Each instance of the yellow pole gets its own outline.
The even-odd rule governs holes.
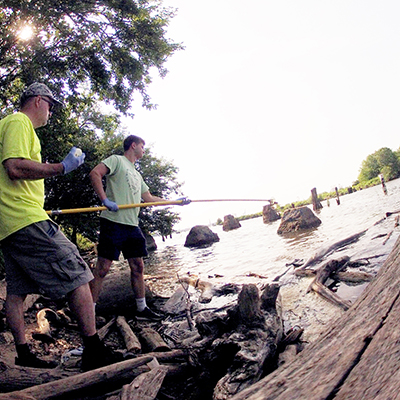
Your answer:
[[[46,211],[47,214],[52,215],[69,214],[78,213],[95,212],[100,211],[107,210],[107,207],[103,206],[94,206],[96,207],[78,208],[70,209],[56,210],[52,210]],[[178,201],[153,202],[133,204],[118,205],[119,210],[124,209],[142,207],[158,206],[167,205],[181,205],[182,201]]]
[[[45,212],[50,215],[71,214],[78,213],[95,212],[100,211],[107,210],[107,207],[103,206],[97,206],[93,207],[56,210],[50,210]],[[185,200],[176,200],[172,201],[152,202],[145,203],[118,205],[119,210],[124,209],[142,207],[158,206],[175,205],[181,205]],[[242,202],[247,201],[261,201],[263,202],[271,200],[253,199],[210,199],[206,200],[191,200],[190,203],[199,202],[217,202],[238,201]]]

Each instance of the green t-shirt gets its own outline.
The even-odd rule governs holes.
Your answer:
[[[102,162],[111,171],[106,176],[106,194],[108,199],[115,202],[119,205],[132,204],[137,204],[141,202],[141,195],[149,190],[140,173],[136,170],[135,165],[124,156],[112,155]],[[139,223],[138,216],[140,210],[139,207],[121,210],[115,212],[107,211],[102,211],[101,216],[102,217],[118,223],[134,226],[138,226]]]
[[[20,112],[6,117],[0,121],[0,241],[15,232],[33,223],[49,219],[49,217],[43,208],[44,202],[44,180],[10,180],[3,164],[5,160],[12,158],[21,158],[41,162],[41,145],[30,119],[24,114]]]

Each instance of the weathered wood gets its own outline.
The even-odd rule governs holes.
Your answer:
[[[351,271],[347,270],[345,271],[341,271],[333,274],[333,278],[340,280],[341,282],[356,283],[369,282],[377,275],[363,271]]]
[[[146,356],[125,361],[73,376],[66,378],[21,390],[18,394],[33,396],[37,400],[45,400],[54,399],[63,395],[68,394],[72,396],[83,389],[105,383],[109,385],[118,381],[124,382],[131,381],[134,375],[134,369],[151,361],[152,357]],[[7,399],[9,394],[0,394],[0,399]]]
[[[317,293],[323,298],[333,304],[336,305],[344,310],[348,310],[351,305],[351,302],[343,299],[335,293],[333,292],[320,282],[318,281],[313,281],[310,286],[311,290]]]
[[[326,263],[317,270],[316,276],[308,288],[307,292],[314,291],[330,302],[346,310],[351,306],[351,302],[347,301],[343,299],[335,293],[327,288],[324,284],[329,277],[331,275],[341,270],[349,260],[349,256],[345,256],[338,260],[332,260]]]
[[[0,387],[2,392],[18,391],[37,385],[39,385],[77,375],[77,371],[72,371],[64,370],[60,368],[52,369],[50,374],[48,370],[33,368],[28,368],[11,365],[9,365],[0,357]],[[167,352],[154,352],[146,354],[146,357],[157,358],[158,361],[163,362],[175,362],[184,363],[187,361],[188,355],[186,351],[178,349]]]
[[[315,264],[319,262],[326,256],[343,247],[358,241],[361,236],[365,234],[367,230],[364,230],[332,244],[321,248],[311,257],[307,261],[303,266],[295,271],[295,274],[299,274],[300,271],[310,267]]]
[[[139,335],[142,340],[145,344],[148,350],[148,351],[155,352],[159,352],[170,351],[171,349],[170,348],[165,342],[159,333],[153,329],[149,327],[145,327],[140,330]]]
[[[317,192],[316,188],[313,188],[311,191],[312,200],[313,208],[314,211],[318,210],[323,208],[323,207],[319,199],[318,198]]]
[[[282,366],[283,364],[287,364],[294,360],[298,352],[297,350],[297,346],[296,344],[293,344],[286,346],[285,350],[279,354],[278,361],[278,366]]]
[[[319,341],[305,348],[289,365],[285,365],[252,386],[233,396],[230,400],[279,400],[298,399],[317,400],[329,399],[342,400],[346,399],[383,400],[398,398],[400,391],[400,362],[398,318],[400,311],[399,289],[400,285],[400,239],[398,239],[390,254],[376,277],[366,288],[352,307],[343,316],[331,322]]]
[[[17,394],[13,394],[11,393],[7,399],[8,400],[37,400],[37,399],[29,395]]]
[[[98,335],[100,339],[100,340],[104,340],[104,339],[110,331],[116,320],[116,317],[113,317],[108,323],[98,330]]]
[[[226,400],[258,380],[262,374],[264,365],[267,359],[272,359],[275,355],[278,342],[282,334],[282,319],[275,306],[279,293],[279,286],[275,284],[266,286],[260,299],[256,285],[244,285],[239,295],[237,308],[231,312],[232,323],[236,323],[237,327],[224,339],[217,339],[214,343],[215,347],[230,346],[235,346],[239,349],[233,357],[233,361],[227,372],[216,384],[213,395],[213,400]]]
[[[157,395],[159,390],[168,371],[168,366],[158,366],[150,371],[142,374],[135,378],[132,383],[123,387],[120,398],[122,400],[154,400]]]
[[[50,374],[48,369],[28,368],[10,365],[0,357],[0,392],[6,392],[17,391],[36,385],[41,385],[56,380],[62,379],[71,376],[76,375],[76,372],[72,371],[66,371],[60,368],[52,369]]]
[[[129,352],[136,353],[141,351],[141,344],[139,340],[134,333],[127,322],[124,316],[118,316],[116,320],[116,324],[120,331],[125,343],[126,347]]]

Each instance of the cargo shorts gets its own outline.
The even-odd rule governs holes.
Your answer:
[[[1,242],[2,251],[4,256],[7,288],[7,294],[24,295],[33,293],[42,294],[53,299],[59,299],[75,289],[91,281],[93,276],[89,268],[80,255],[77,248],[61,231],[58,225],[49,219],[25,227],[9,236]]]

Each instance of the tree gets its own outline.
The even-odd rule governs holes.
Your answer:
[[[382,173],[386,181],[394,179],[400,176],[400,162],[395,152],[388,148],[384,147],[370,155],[362,163],[362,165],[358,179],[361,183],[365,182],[376,177]]]
[[[158,158],[154,156],[149,148],[146,148],[144,156],[138,163],[138,169],[144,178],[148,186],[151,193],[165,199],[182,194],[180,190],[182,184],[177,181],[177,177],[178,168],[168,161],[162,158]],[[172,231],[173,225],[180,220],[179,216],[168,209],[157,209],[154,211],[148,208],[142,208],[140,212],[140,226],[145,233],[157,232],[164,237],[171,235]]]
[[[167,25],[175,13],[170,9],[162,8],[160,2],[150,1],[118,0],[93,0],[82,2],[71,0],[59,2],[51,0],[0,0],[0,88],[0,100],[5,108],[15,106],[15,95],[20,93],[21,85],[43,80],[74,108],[81,102],[82,92],[89,93],[96,99],[112,104],[116,110],[125,114],[131,113],[134,92],[138,92],[142,95],[144,107],[153,107],[146,89],[151,80],[150,70],[155,67],[162,77],[167,73],[164,63],[176,50],[183,48],[180,44],[174,43],[165,37]],[[33,33],[31,38],[23,40],[19,34],[23,26],[30,26]]]
[[[86,155],[85,162],[81,167],[65,176],[59,176],[45,180],[45,209],[49,210],[99,206],[99,200],[91,185],[89,174],[92,168],[108,155],[117,151],[121,146],[124,132],[119,130],[119,119],[117,115],[109,115],[103,114],[91,108],[86,108],[83,103],[81,113],[75,112],[75,117],[70,117],[70,111],[68,107],[56,116],[56,120],[51,122],[50,126],[36,130],[42,144],[42,157],[45,162],[58,162],[63,159],[73,145],[82,148]],[[98,228],[98,213],[78,213],[73,214],[54,216],[55,221],[62,226],[75,244],[78,232],[91,240],[96,240]],[[100,137],[96,134],[99,130],[101,133]]]

